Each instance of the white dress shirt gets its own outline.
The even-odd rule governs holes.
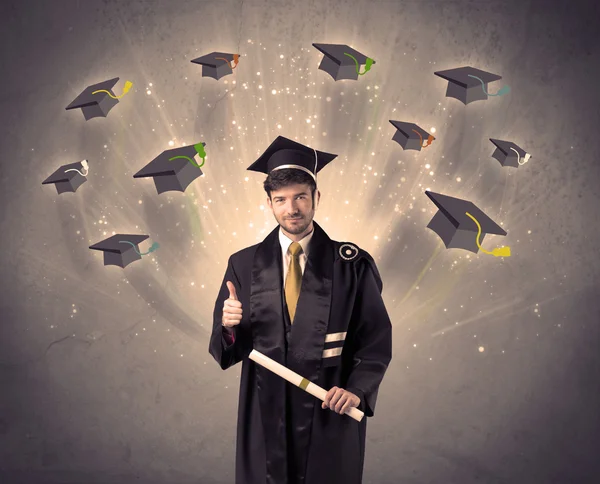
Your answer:
[[[285,282],[289,267],[292,257],[288,250],[293,241],[284,234],[280,227],[279,236],[279,240],[282,250],[283,272],[283,284],[285,288]],[[310,241],[314,233],[314,227],[311,232],[298,242],[302,248],[302,252],[299,257],[299,261],[302,273],[303,275],[307,260]]]

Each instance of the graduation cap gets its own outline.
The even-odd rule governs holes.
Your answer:
[[[466,105],[472,102],[480,100],[486,100],[488,96],[501,96],[510,92],[510,86],[503,86],[497,93],[492,94],[487,91],[487,84],[500,79],[503,77],[471,67],[461,67],[459,68],[435,72],[434,74],[448,81],[448,87],[446,93],[446,97],[451,97],[457,99]]]
[[[55,184],[58,194],[66,192],[75,192],[81,185],[87,181],[86,177],[89,172],[89,166],[87,160],[83,160],[80,162],[64,165],[59,168],[51,175],[47,179],[42,182],[42,184]],[[84,172],[80,171],[82,168]]]
[[[111,90],[118,81],[119,77],[89,86],[74,100],[66,108],[66,110],[77,109],[81,108],[86,120],[96,117],[106,117],[108,113],[130,89],[132,85],[131,81],[126,81],[122,95],[117,97]]]
[[[142,178],[153,177],[158,194],[168,191],[177,191],[184,192],[188,185],[197,178],[203,174],[200,169],[204,164],[204,159],[206,155],[204,148],[206,144],[202,142],[196,144],[168,150],[164,151],[134,175],[134,178]],[[203,159],[202,164],[198,165],[193,159],[198,155]]]
[[[370,70],[375,61],[350,47],[343,44],[323,44],[313,43],[312,45],[321,52],[325,54],[318,68],[328,73],[337,81],[345,79],[357,80],[359,75],[364,75]],[[361,73],[359,67],[364,64],[365,66],[365,71]]]
[[[419,151],[423,148],[429,147],[435,138],[417,125],[412,123],[390,120],[390,123],[395,127],[397,131],[392,139],[402,146],[406,150],[415,150]]]
[[[497,147],[492,156],[500,162],[502,166],[517,167],[526,163],[530,160],[531,155],[512,142],[499,140],[490,138],[490,141]]]
[[[511,255],[510,248],[505,246],[488,251],[481,247],[481,242],[486,234],[507,235],[507,233],[476,206],[472,202],[432,192],[427,189],[426,194],[439,209],[427,226],[441,238],[447,248],[460,248],[476,253],[480,250],[484,253],[496,256],[507,257]]]
[[[323,152],[308,147],[302,144],[284,137],[278,136],[265,151],[247,170],[269,174],[273,171],[288,168],[301,170],[309,174],[316,181],[316,174],[325,166],[330,162],[337,157],[337,155]]]
[[[213,53],[202,56],[191,61],[193,63],[199,64],[203,66],[202,73],[202,77],[211,77],[217,80],[227,75],[232,74],[233,69],[235,69],[239,60],[239,54],[233,54],[217,52],[213,52]],[[233,66],[230,62],[234,62]]]
[[[104,266],[115,265],[124,268],[131,263],[152,252],[159,248],[159,243],[153,243],[147,252],[140,253],[138,246],[141,242],[149,238],[148,235],[117,234],[108,238],[89,247],[90,249],[103,251],[104,255]]]

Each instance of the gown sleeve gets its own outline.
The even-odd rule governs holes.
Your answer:
[[[213,327],[209,345],[209,352],[224,370],[236,364],[247,356],[251,350],[251,334],[246,334],[248,330],[244,327],[244,318],[239,325],[232,328],[228,331],[222,324],[222,318],[224,301],[229,297],[229,291],[226,284],[227,281],[231,281],[235,287],[238,298],[241,293],[241,288],[239,280],[234,269],[231,256],[228,261],[228,264],[216,302],[213,314]],[[249,308],[241,308],[246,312]]]
[[[368,256],[364,264],[352,317],[356,326],[356,331],[353,346],[354,352],[353,356],[354,366],[349,375],[345,389],[357,395],[361,401],[359,408],[364,411],[366,417],[372,417],[374,413],[379,386],[390,362],[392,357],[392,326],[381,295],[383,285],[374,261]]]

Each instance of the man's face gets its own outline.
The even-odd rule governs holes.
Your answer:
[[[288,233],[296,235],[300,234],[307,230],[313,219],[315,211],[318,205],[320,194],[317,190],[316,194],[314,207],[311,196],[310,186],[306,184],[296,184],[284,187],[279,190],[271,192],[271,198],[267,198],[268,203],[277,221]]]

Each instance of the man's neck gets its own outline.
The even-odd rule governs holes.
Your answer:
[[[290,239],[293,241],[298,242],[308,235],[314,230],[314,226],[312,220],[309,226],[305,231],[300,234],[291,234],[287,232],[284,228],[280,226],[283,233],[285,235]]]

